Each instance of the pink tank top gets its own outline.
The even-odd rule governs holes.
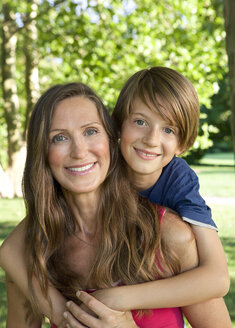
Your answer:
[[[184,323],[181,309],[176,307],[174,308],[167,308],[155,309],[151,310],[150,314],[148,315],[138,316],[136,310],[131,311],[132,313],[133,318],[136,323],[137,326],[143,328],[182,328],[184,327]],[[162,220],[166,209],[160,206],[156,206],[159,216],[160,224]]]
[[[138,315],[136,310],[131,311],[132,313],[133,318],[137,326],[141,328],[182,328],[184,327],[184,323],[181,309],[177,307],[173,307],[175,308],[167,308],[155,309],[151,310],[150,314],[139,316]],[[158,210],[160,224],[162,220],[166,209],[160,206],[156,206],[157,212]],[[53,323],[50,328],[57,328]],[[92,292],[92,290],[91,290],[87,292]]]

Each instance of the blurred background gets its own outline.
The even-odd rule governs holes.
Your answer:
[[[202,194],[213,211],[213,217],[219,228],[219,233],[227,256],[231,279],[231,289],[225,299],[235,328],[235,172],[234,168],[235,130],[235,0],[166,0],[162,1],[142,0],[54,0],[24,0],[18,1],[2,0],[0,4],[1,47],[0,128],[0,244],[24,215],[24,207],[21,190],[21,180],[25,156],[25,140],[28,120],[33,107],[42,92],[54,84],[72,81],[80,81],[92,87],[103,100],[111,113],[121,88],[128,77],[138,70],[151,66],[161,65],[173,68],[185,75],[193,84],[198,92],[201,108],[199,135],[192,149],[186,153],[184,157],[199,176]],[[0,328],[5,327],[6,305],[6,297],[3,280],[0,284]],[[2,281],[5,275],[0,271]]]

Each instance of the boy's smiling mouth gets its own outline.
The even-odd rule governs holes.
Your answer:
[[[138,156],[145,159],[154,159],[158,157],[159,155],[160,157],[160,154],[152,152],[147,151],[143,149],[140,149],[133,147]]]

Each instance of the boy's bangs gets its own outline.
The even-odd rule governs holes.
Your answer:
[[[156,113],[160,115],[164,120],[165,121],[172,126],[178,126],[178,122],[177,115],[175,115],[175,107],[179,107],[178,106],[173,98],[171,101],[168,101],[168,97],[165,97],[155,92],[151,87],[149,84],[149,88],[143,88],[143,87],[136,91],[136,95],[134,99],[138,96],[140,99],[151,111]],[[174,101],[174,105],[172,104]],[[133,106],[132,103],[131,106]]]

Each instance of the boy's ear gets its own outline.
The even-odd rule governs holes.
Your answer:
[[[182,155],[180,154],[184,153],[185,149],[178,147],[178,148],[175,152],[176,157],[178,155]]]

